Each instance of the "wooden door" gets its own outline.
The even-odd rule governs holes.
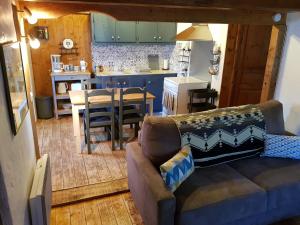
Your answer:
[[[136,42],[136,22],[126,21],[117,21],[116,24],[116,41],[119,42],[128,42],[128,43],[132,42]]]
[[[168,22],[159,22],[157,27],[158,31],[158,42],[175,42],[176,40],[177,27],[176,23]]]
[[[153,42],[157,42],[158,37],[157,32],[157,23],[155,22],[137,22],[137,31],[138,41],[141,42],[146,42],[150,43]]]
[[[115,29],[116,20],[112,17],[108,16],[104,14],[98,13],[94,13],[92,17],[93,18],[92,23],[93,21],[93,38],[95,42],[114,42],[116,41],[115,32],[116,27]]]
[[[271,34],[272,26],[248,25],[229,25],[227,45],[225,54],[225,58],[222,81],[219,105],[221,107],[234,106],[248,104],[254,104],[259,103],[262,90],[263,83],[268,53]]]

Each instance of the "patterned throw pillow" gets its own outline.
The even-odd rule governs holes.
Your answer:
[[[294,136],[273,135],[267,134],[265,138],[265,150],[261,155],[261,156],[274,157],[288,158],[295,159],[300,159],[300,137]]]
[[[179,151],[176,155],[166,162],[160,166],[160,169],[162,177],[166,184],[166,185],[170,191],[174,192],[183,182],[185,180],[193,173],[194,169],[194,163],[191,151],[189,147],[185,147]]]

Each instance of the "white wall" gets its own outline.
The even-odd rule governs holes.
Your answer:
[[[36,162],[32,130],[32,126],[29,113],[28,112],[23,123],[16,136],[12,135],[6,104],[7,106],[4,92],[3,77],[2,71],[0,69],[0,214],[3,225],[30,225],[28,201],[28,197],[30,192],[35,164]],[[5,16],[0,22],[0,30],[4,33],[6,37],[4,41],[15,41],[14,28],[12,17],[11,0],[0,0],[0,17]]]
[[[227,41],[228,28],[228,24],[209,24],[209,28],[212,34],[213,39],[217,45],[218,44],[221,48],[221,52],[220,67],[218,75],[213,75],[212,78],[211,83],[211,87],[215,89],[220,93],[222,79],[224,64],[225,53]]]
[[[296,134],[300,136],[300,59],[299,61],[300,55],[300,13],[289,13],[287,19],[287,25],[288,27],[284,49],[280,66],[279,75],[276,87],[275,98],[283,103],[284,109],[284,117],[287,130]]]

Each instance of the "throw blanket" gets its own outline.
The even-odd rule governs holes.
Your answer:
[[[191,147],[195,165],[195,167],[204,167],[252,156],[260,154],[264,148],[265,125],[264,116],[258,107],[254,105],[245,105],[247,106],[234,107],[184,115],[170,116],[175,122],[181,135],[182,147],[188,145]]]

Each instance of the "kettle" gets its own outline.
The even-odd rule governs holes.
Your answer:
[[[59,82],[57,88],[57,93],[59,94],[63,94],[67,93],[68,88],[68,84],[65,82]]]
[[[85,72],[87,68],[87,64],[88,66],[87,62],[85,62],[82,58],[80,61],[80,70],[83,72]]]

